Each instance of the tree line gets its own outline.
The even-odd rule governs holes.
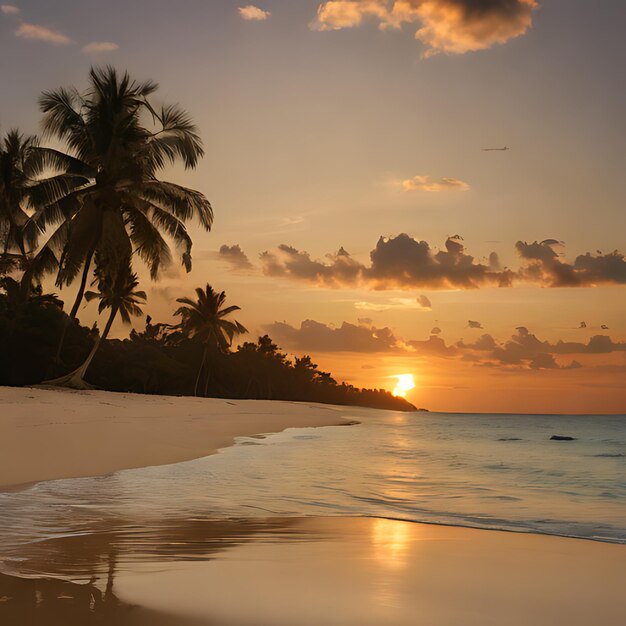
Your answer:
[[[192,266],[192,241],[187,226],[194,220],[209,232],[214,218],[211,204],[201,192],[159,178],[167,165],[179,163],[193,170],[205,153],[199,133],[189,114],[177,105],[156,106],[152,99],[159,85],[151,81],[140,82],[109,67],[91,69],[88,89],[65,88],[44,92],[38,101],[42,115],[43,140],[10,129],[0,141],[0,384],[20,385],[40,383],[86,388],[95,385],[105,389],[154,393],[318,401],[414,410],[411,404],[382,390],[360,390],[336,381],[305,356],[291,360],[266,336],[231,349],[235,339],[248,331],[232,317],[240,307],[225,304],[226,294],[210,287],[198,288],[194,298],[178,298],[177,324],[153,323],[148,315],[144,332],[132,331],[127,340],[108,340],[109,331],[118,316],[125,324],[141,314],[147,299],[138,282],[137,263],[144,264],[153,280],[159,280],[160,270],[177,258],[188,273]],[[77,316],[82,302],[98,301],[98,312],[106,316],[102,331],[81,326]],[[41,282],[49,275],[59,290],[74,284],[76,293],[69,311],[57,295],[45,292]]]

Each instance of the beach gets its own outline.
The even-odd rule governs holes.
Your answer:
[[[174,536],[162,537],[162,545],[153,547],[160,558],[130,566],[104,538],[86,542],[61,540],[49,544],[46,554],[94,567],[91,581],[73,583],[54,578],[0,576],[0,620],[8,626],[36,623],[48,626],[88,626],[95,623],[116,626],[317,626],[321,624],[332,626],[523,626],[586,625],[621,626],[626,608],[623,587],[626,576],[626,547],[589,541],[362,518],[307,518],[291,520],[266,520],[254,526],[235,521],[205,526],[204,532],[185,531],[188,543],[193,540],[196,548],[181,559],[166,559],[163,551]]]
[[[236,437],[279,431],[291,427],[314,427],[347,424],[332,407],[299,403],[158,396],[98,391],[74,391],[63,389],[22,388],[0,387],[0,490],[42,481],[64,478],[103,475],[122,469],[174,463],[208,455],[232,443]]]
[[[385,626],[586,625],[621,626],[625,612],[626,545],[522,532],[477,529],[437,523],[425,524],[360,513],[349,516],[321,501],[323,491],[301,492],[307,480],[328,489],[355,490],[353,473],[366,474],[350,457],[348,442],[387,437],[406,456],[415,453],[419,464],[427,461],[407,435],[416,426],[412,416],[340,407],[277,402],[235,401],[33,389],[1,389],[0,509],[0,623],[10,626],[32,623],[45,625],[176,626]],[[397,501],[398,476],[408,479],[406,467],[382,466]],[[501,441],[503,454],[510,458],[519,442]],[[368,448],[364,450],[371,472],[380,462]],[[421,416],[422,428],[432,430],[437,416]],[[550,454],[572,449],[544,443]],[[271,513],[292,502],[288,516]],[[331,427],[360,421],[364,423],[345,430]],[[441,441],[443,431],[438,431],[432,441]],[[472,451],[485,444],[471,441]],[[489,428],[504,429],[499,420]]]

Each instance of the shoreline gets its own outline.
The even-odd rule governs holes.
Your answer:
[[[121,470],[177,463],[215,454],[219,450],[233,445],[237,437],[274,433],[290,428],[352,425],[356,422],[339,415],[345,407],[281,401],[243,400],[148,395],[102,391],[81,391],[32,387],[0,387],[0,492],[19,491],[42,481],[105,475]]]
[[[275,400],[238,400],[138,394],[122,392],[73,390],[62,388],[35,386],[31,387],[0,387],[0,493],[20,492],[42,482],[66,479],[105,476],[124,470],[176,464],[212,455],[235,444],[238,437],[252,437],[273,434],[292,428],[356,425],[360,422],[345,414],[359,410],[365,413],[377,409]],[[461,522],[435,521],[363,513],[354,518],[377,519],[433,526],[585,540],[605,544],[626,545],[626,537],[621,539],[546,532],[521,528],[480,526]],[[38,415],[46,415],[44,423]]]

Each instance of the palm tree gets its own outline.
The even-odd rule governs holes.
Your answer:
[[[156,178],[167,164],[182,161],[186,169],[194,169],[204,153],[198,130],[187,113],[175,105],[164,106],[157,110],[148,100],[158,87],[153,81],[136,82],[126,73],[120,75],[111,67],[90,70],[90,87],[84,92],[63,88],[43,93],[40,99],[45,134],[63,142],[70,154],[48,151],[48,163],[66,165],[68,160],[88,176],[89,182],[80,188],[71,191],[37,212],[36,223],[41,230],[55,224],[60,232],[53,242],[61,256],[56,285],[62,287],[71,283],[80,275],[79,287],[68,321],[75,319],[86,289],[93,259],[105,246],[104,241],[125,242],[148,266],[153,279],[157,278],[160,267],[171,261],[171,252],[163,234],[169,237],[180,251],[183,265],[190,272],[192,243],[185,224],[194,217],[207,232],[212,227],[213,215],[210,203],[202,193]]]
[[[107,263],[97,262],[102,259],[97,258],[96,279],[98,286],[98,292],[87,291],[84,297],[89,301],[99,299],[98,311],[101,313],[110,308],[109,316],[102,333],[97,339],[88,356],[81,366],[72,372],[60,378],[48,382],[47,384],[61,385],[81,389],[90,388],[89,384],[84,381],[84,377],[102,341],[106,339],[113,323],[118,313],[124,323],[129,324],[132,316],[139,316],[142,312],[140,307],[147,299],[145,292],[136,290],[138,283],[137,275],[131,271],[129,258],[113,267]]]
[[[26,256],[26,248],[27,244],[25,240],[27,233],[36,241],[36,233],[24,230],[24,226],[29,222],[29,216],[24,207],[27,199],[27,189],[29,180],[28,167],[29,158],[36,143],[35,137],[25,137],[16,130],[12,130],[0,140],[0,233],[2,237],[2,254],[5,259],[11,254],[16,260],[21,256]],[[35,241],[30,241],[31,245],[35,245]]]
[[[180,298],[176,301],[183,305],[176,310],[174,315],[182,317],[178,327],[188,338],[198,340],[204,347],[202,358],[196,379],[194,390],[194,395],[198,395],[198,390],[201,374],[205,366],[209,350],[214,348],[218,351],[227,352],[230,347],[235,336],[249,332],[244,326],[236,321],[232,321],[225,319],[234,312],[240,310],[240,306],[232,305],[224,308],[226,297],[225,291],[216,292],[208,283],[205,289],[196,288],[197,301],[190,298]],[[207,367],[205,383],[205,394],[210,372]]]
[[[51,249],[45,246],[36,251],[41,232],[28,212],[54,202],[85,183],[87,179],[78,172],[74,171],[70,160],[58,158],[54,164],[49,161],[49,149],[40,147],[36,137],[23,135],[15,129],[8,132],[0,141],[0,261],[4,274],[19,268],[25,272],[21,281],[28,293],[32,280],[42,277],[43,272],[54,269],[55,261]],[[49,173],[48,179],[42,176]]]

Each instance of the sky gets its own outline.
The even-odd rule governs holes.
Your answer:
[[[393,389],[400,374],[413,374],[417,386],[406,396],[415,404],[432,410],[516,412],[626,412],[626,221],[623,168],[626,40],[623,36],[626,4],[620,0],[376,0],[259,0],[253,5],[230,0],[186,0],[176,3],[154,0],[25,0],[0,6],[0,131],[17,126],[28,134],[40,131],[37,98],[42,90],[71,85],[85,89],[90,66],[110,64],[138,78],[159,81],[158,101],[176,102],[188,110],[200,128],[207,154],[194,172],[173,166],[162,173],[163,178],[201,190],[213,203],[216,221],[210,234],[194,227],[194,268],[188,275],[176,263],[154,284],[140,272],[149,297],[146,312],[157,320],[171,321],[176,299],[209,282],[242,308],[239,319],[250,331],[246,341],[268,332],[289,354],[310,354],[322,368],[355,385]],[[80,319],[91,324],[98,316],[93,303],[80,311]],[[130,330],[119,323],[114,333],[121,338]]]

